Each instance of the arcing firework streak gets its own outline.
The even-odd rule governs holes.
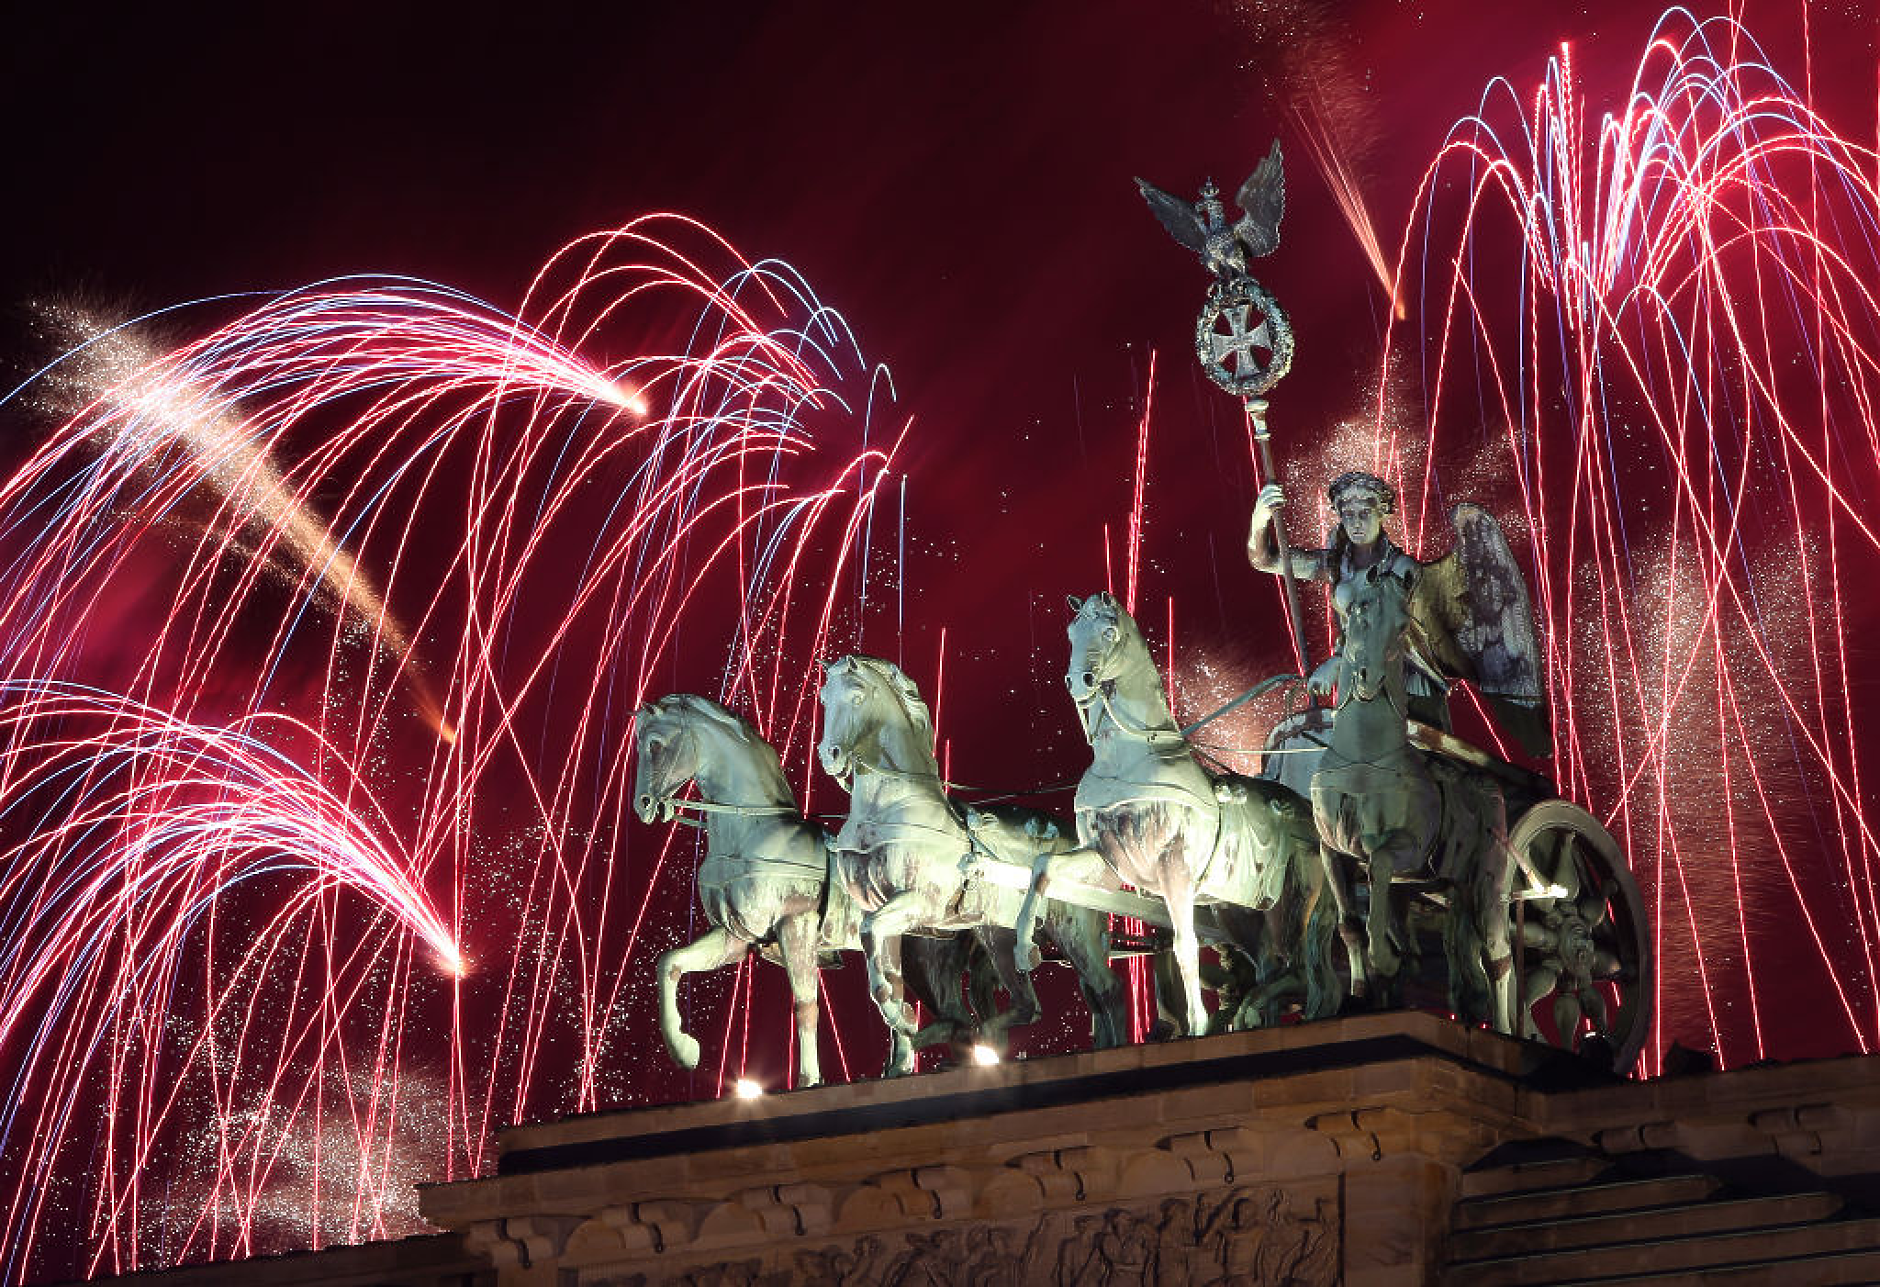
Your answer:
[[[1870,1051],[1880,1036],[1880,852],[1860,760],[1845,584],[1880,553],[1880,535],[1856,497],[1872,494],[1880,451],[1880,318],[1873,154],[1836,135],[1768,65],[1740,25],[1672,10],[1661,20],[1625,99],[1593,131],[1569,46],[1530,96],[1495,81],[1477,114],[1459,123],[1426,175],[1403,246],[1396,284],[1424,341],[1389,335],[1374,443],[1378,468],[1399,475],[1418,452],[1446,470],[1447,499],[1466,498],[1511,477],[1546,618],[1561,781],[1619,834],[1655,912],[1661,995],[1649,1068],[1672,1036],[1713,1043],[1724,1063],[1765,1058],[1771,1021],[1791,1025],[1776,1048],[1831,1051],[1840,1040]],[[1846,1022],[1832,1035],[1802,1006],[1776,1015],[1762,1005],[1771,978],[1818,993]],[[1435,466],[1405,479],[1412,538],[1442,507]],[[1421,387],[1420,411],[1397,416],[1390,390]],[[1761,933],[1764,913],[1802,932]]]
[[[476,1172],[497,1124],[620,1101],[651,1014],[633,987],[644,931],[684,917],[692,892],[659,845],[629,850],[631,711],[674,674],[748,711],[785,750],[808,745],[815,656],[862,639],[878,568],[870,519],[899,434],[876,445],[872,421],[888,383],[786,265],[748,262],[696,223],[666,215],[575,242],[548,263],[515,318],[451,290],[406,279],[341,279],[271,298],[200,339],[170,347],[103,325],[27,393],[61,382],[72,413],[0,489],[0,681],[11,685],[0,752],[0,815],[35,836],[0,829],[57,896],[25,893],[0,936],[20,983],[3,1053],[15,1088],[1,1151],[24,1177],[3,1235],[9,1277],[29,1271],[107,1270],[416,1230],[409,1181]],[[38,1236],[46,1176],[85,1194],[90,1252],[73,1264]],[[69,743],[67,726],[100,688],[125,695],[85,713],[104,729]],[[73,1123],[83,1104],[111,1124],[94,1156]],[[723,1038],[720,1071],[736,1074],[749,1029]]]

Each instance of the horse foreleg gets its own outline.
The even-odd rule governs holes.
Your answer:
[[[1298,983],[1288,942],[1285,909],[1288,899],[1283,896],[1273,907],[1260,911],[1229,905],[1216,906],[1215,914],[1229,941],[1215,945],[1225,982],[1215,989],[1217,1010],[1209,1030],[1234,1032],[1269,1026],[1278,1019],[1275,1001]]]
[[[962,942],[969,946],[964,955],[968,1023],[964,1025],[954,1045],[961,1047],[974,1043],[988,1043],[1002,1056],[1007,1052],[996,1032],[988,1042],[986,1031],[999,1012],[998,993],[1001,987],[1001,964],[1011,962],[1011,945],[1001,938],[995,946],[982,932],[962,933]]]
[[[982,946],[998,978],[999,986],[1007,992],[1010,1004],[1004,1012],[982,1017],[979,1042],[1003,1053],[1009,1042],[1008,1033],[1012,1028],[1027,1026],[1037,1019],[1040,1009],[1029,973],[1017,969],[1018,950],[1000,951],[1006,945],[982,937]]]
[[[1193,891],[1185,881],[1177,885],[1164,879],[1163,893],[1172,928],[1172,949],[1181,978],[1187,1011],[1184,1036],[1206,1035],[1208,1020],[1201,981],[1199,956],[1200,942],[1195,927]]]
[[[1054,879],[1109,889],[1119,888],[1120,884],[1108,864],[1096,850],[1087,847],[1056,853],[1040,853],[1034,860],[1031,881],[1020,907],[1014,928],[1016,936],[1013,950],[1018,971],[1028,974],[1036,965],[1035,936],[1046,913],[1041,903]]]
[[[916,1052],[918,1048],[918,1038],[889,1029],[890,1044],[889,1051],[882,1074],[883,1079],[906,1075],[914,1070]]]
[[[700,1046],[696,1039],[684,1032],[677,1005],[678,982],[687,974],[714,970],[741,960],[750,945],[722,927],[715,927],[692,944],[663,953],[657,961],[661,1034],[674,1061],[685,1070],[697,1068],[700,1057]]]
[[[1147,1039],[1153,1041],[1169,1040],[1187,1030],[1185,987],[1171,948],[1158,948],[1151,957],[1151,972],[1157,1020],[1147,1035]]]
[[[1277,1020],[1278,1003],[1287,997],[1298,994],[1305,985],[1298,971],[1289,969],[1263,982],[1243,1000],[1237,1009],[1233,1030],[1238,1031],[1273,1026]]]
[[[805,912],[786,917],[780,922],[777,932],[779,949],[792,993],[798,1050],[798,1085],[807,1087],[820,1084],[818,1037],[819,1022],[817,952],[820,925],[813,914]]]
[[[1326,883],[1332,894],[1337,917],[1337,929],[1345,947],[1348,960],[1350,995],[1355,999],[1363,999],[1369,996],[1369,980],[1366,963],[1362,928],[1355,915],[1353,894],[1346,881],[1341,860],[1343,855],[1321,843],[1320,853]]]
[[[983,953],[977,950],[970,935],[958,934],[945,940],[905,935],[902,940],[902,961],[907,994],[934,1016],[913,1038],[913,1049],[918,1051],[937,1044],[957,1045],[971,1039],[977,1025],[974,1007],[981,991],[976,976],[983,972],[976,963]],[[962,974],[973,979],[971,1004],[962,997]]]
[[[919,901],[913,893],[905,893],[897,896],[863,919],[861,930],[871,994],[890,1030],[910,1037],[916,1033],[917,1025],[910,1008],[904,1001],[905,987],[901,961],[901,937],[919,917]]]
[[[1367,965],[1372,982],[1394,997],[1402,962],[1399,947],[1405,936],[1392,894],[1392,883],[1396,873],[1412,871],[1420,860],[1420,850],[1414,838],[1400,832],[1393,832],[1368,852],[1366,864],[1370,895],[1366,924]]]
[[[1295,871],[1303,885],[1300,944],[1305,993],[1302,1018],[1313,1021],[1335,1013],[1340,1003],[1338,979],[1329,957],[1332,936],[1336,933],[1337,901],[1328,891],[1329,882],[1323,862],[1301,857],[1295,859]]]

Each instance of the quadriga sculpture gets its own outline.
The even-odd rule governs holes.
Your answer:
[[[1040,857],[1018,923],[1022,932],[1036,914],[1035,900],[1050,893],[1054,882],[1114,889],[1120,880],[1162,900],[1171,922],[1175,960],[1185,995],[1185,1025],[1191,1036],[1206,1030],[1195,906],[1210,903],[1227,937],[1251,959],[1273,961],[1263,993],[1303,985],[1306,1018],[1321,1017],[1337,1009],[1337,981],[1326,960],[1333,920],[1317,910],[1324,876],[1309,805],[1277,783],[1231,775],[1215,778],[1196,761],[1170,711],[1159,676],[1136,624],[1113,595],[1106,592],[1069,601],[1075,614],[1069,628],[1071,654],[1066,679],[1094,757],[1076,792],[1077,850]]]
[[[828,832],[801,814],[774,749],[746,721],[706,697],[673,693],[636,711],[635,811],[642,822],[671,821],[680,809],[702,812],[708,849],[697,874],[698,893],[711,928],[694,943],[663,953],[657,964],[661,1033],[674,1060],[688,1070],[699,1063],[699,1042],[684,1031],[677,1004],[677,986],[684,975],[735,964],[753,949],[785,969],[795,1003],[799,1086],[819,1085],[817,964],[834,953],[860,951],[860,914],[841,882],[829,883]],[[908,954],[909,983],[915,995],[939,1017],[917,1033],[892,1032],[889,1068],[911,1067],[913,1050],[944,1040],[958,1044],[977,1037],[977,1023],[960,998],[962,970],[983,974],[992,963],[966,935],[922,941]],[[991,1014],[991,988],[980,981],[973,990],[985,1012]],[[680,800],[678,794],[690,780],[698,783],[698,799]]]
[[[1448,892],[1444,937],[1452,1002],[1461,1014],[1491,1021],[1498,1031],[1513,1032],[1514,988],[1508,907],[1514,865],[1507,845],[1502,792],[1487,775],[1426,754],[1409,742],[1405,645],[1411,588],[1403,577],[1380,565],[1345,580],[1337,587],[1344,630],[1336,662],[1336,697],[1330,741],[1311,780],[1312,805],[1346,941],[1354,996],[1374,992],[1379,1002],[1392,1001],[1403,950],[1409,940],[1399,896],[1415,883]],[[1342,860],[1348,859],[1365,869],[1371,894],[1361,934]]]
[[[1001,1026],[1017,1026],[1036,1018],[1037,1000],[1024,971],[1013,968],[1015,955],[1030,959],[1034,934],[1028,926],[1021,948],[1010,927],[1016,919],[1016,892],[973,875],[987,855],[976,848],[959,809],[945,794],[934,753],[932,720],[913,683],[892,663],[858,654],[828,664],[821,694],[824,730],[818,754],[823,768],[851,791],[851,807],[834,843],[835,869],[852,899],[865,909],[862,928],[871,992],[891,1030],[911,1035],[915,1023],[904,998],[903,945],[906,937],[971,929],[983,936],[1013,1000]],[[1076,968],[1087,997],[1098,997],[1101,1015],[1093,1019],[1093,1039],[1117,1041],[1126,1030],[1121,984],[1109,967],[1107,934],[1100,913],[1055,905],[1042,918],[1042,931]]]

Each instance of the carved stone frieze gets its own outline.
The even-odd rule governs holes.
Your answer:
[[[1256,1184],[1097,1210],[1050,1211],[1020,1225],[970,1223],[933,1230],[864,1235],[851,1243],[800,1250],[773,1258],[747,1258],[656,1273],[582,1275],[583,1287],[861,1287],[969,1283],[991,1287],[1149,1287],[1154,1284],[1314,1287],[1338,1281],[1341,1214],[1335,1186],[1326,1183],[1315,1192]]]

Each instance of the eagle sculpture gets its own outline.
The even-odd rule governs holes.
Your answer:
[[[1153,213],[1177,241],[1199,254],[1203,263],[1223,281],[1248,275],[1247,260],[1271,254],[1279,245],[1279,226],[1284,210],[1285,190],[1280,143],[1276,138],[1268,154],[1239,189],[1236,200],[1243,214],[1231,227],[1226,223],[1224,206],[1211,179],[1203,184],[1199,201],[1191,203],[1137,178],[1136,182]]]

